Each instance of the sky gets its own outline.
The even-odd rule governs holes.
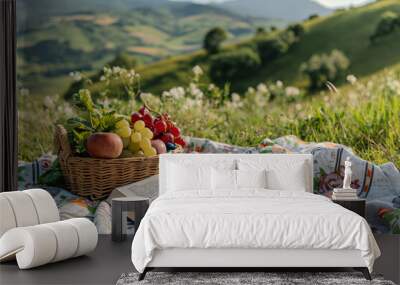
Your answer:
[[[347,7],[352,5],[357,6],[355,5],[360,5],[365,3],[372,2],[372,0],[314,0],[312,1],[318,2],[323,5],[328,7],[333,8]],[[229,0],[192,0],[193,2],[202,3],[218,3],[227,1]]]

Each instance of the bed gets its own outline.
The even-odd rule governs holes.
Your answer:
[[[312,194],[313,184],[312,177],[313,161],[311,155],[305,154],[177,154],[160,156],[159,196],[150,206],[135,235],[132,245],[132,261],[136,269],[141,273],[138,279],[143,279],[147,271],[154,268],[213,267],[231,267],[241,270],[245,268],[296,267],[350,267],[361,270],[366,278],[370,280],[374,261],[380,254],[379,248],[365,219],[322,196]]]

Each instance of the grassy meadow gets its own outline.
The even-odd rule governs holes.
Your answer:
[[[169,113],[186,136],[203,137],[235,145],[254,146],[266,137],[275,138],[286,135],[295,135],[306,141],[330,141],[347,145],[363,158],[378,163],[392,161],[400,168],[400,30],[381,39],[378,44],[371,45],[369,38],[379,21],[380,15],[388,10],[400,13],[400,2],[393,0],[383,0],[363,7],[338,11],[327,17],[321,17],[303,22],[305,33],[285,54],[240,79],[230,83],[230,91],[225,90],[223,86],[215,86],[209,77],[210,59],[204,50],[198,50],[188,54],[179,55],[135,67],[135,71],[140,74],[142,97],[152,109]],[[49,86],[53,95],[43,95],[40,100],[32,100],[31,94],[21,88],[19,98],[19,159],[28,161],[35,159],[43,153],[52,151],[54,126],[56,122],[63,122],[76,113],[64,93],[71,81],[65,77],[64,85],[56,93],[56,86]],[[300,65],[316,53],[330,52],[334,47],[342,50],[350,60],[351,64],[344,77],[331,90],[309,91],[307,78],[299,72]],[[103,96],[98,98],[98,102],[115,109],[120,113],[128,115],[138,109],[142,103],[136,98],[125,100]],[[119,92],[116,86],[107,86],[96,77],[92,77],[93,84],[79,84],[97,94],[105,88],[110,88],[111,95]],[[166,35],[148,32],[148,28],[127,30],[146,41],[155,41]],[[254,44],[255,38],[250,38],[234,44],[228,43],[223,46],[224,51]],[[91,77],[93,72],[82,72],[83,77]],[[195,70],[191,70],[198,64],[203,71]],[[274,36],[282,31],[278,30],[269,34]],[[178,37],[173,44],[180,45]],[[66,92],[73,93],[75,89],[71,88]],[[190,21],[203,21],[196,18]]]
[[[219,103],[209,97],[223,92],[219,88],[198,81],[190,82],[183,87],[186,96],[156,96],[148,93],[144,95],[148,104],[154,109],[169,113],[187,136],[203,137],[227,143],[245,146],[256,146],[264,137],[274,138],[285,135],[295,135],[306,141],[331,141],[349,146],[363,158],[378,163],[391,161],[400,167],[400,65],[360,80],[352,79],[352,84],[344,86],[335,92],[324,91],[312,96],[296,92],[296,87],[281,86],[280,82],[268,85],[261,84],[247,90],[243,97],[235,93],[231,98]],[[20,158],[27,160],[33,159],[41,154],[52,150],[52,132],[55,121],[63,122],[67,118],[74,115],[74,109],[60,97],[48,97],[43,103],[30,105],[31,112],[20,112]],[[129,102],[106,99],[104,103],[124,114],[129,114],[141,105],[135,100]],[[276,96],[272,104],[268,101],[272,93]],[[26,132],[30,136],[22,136]],[[32,137],[36,138],[32,144]]]

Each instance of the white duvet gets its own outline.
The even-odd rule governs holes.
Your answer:
[[[178,248],[268,248],[279,249],[283,248],[296,249],[359,249],[367,267],[372,271],[374,260],[381,254],[367,222],[360,216],[332,202],[325,197],[309,193],[301,192],[250,189],[246,191],[239,191],[232,193],[221,194],[217,197],[213,195],[199,194],[195,191],[180,192],[179,195],[172,193],[162,195],[153,202],[141,223],[132,243],[132,261],[136,269],[141,273],[152,258],[155,249]]]

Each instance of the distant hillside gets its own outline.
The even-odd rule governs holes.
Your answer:
[[[282,19],[288,21],[298,21],[303,20],[314,14],[325,16],[333,11],[311,0],[278,0],[280,1],[272,0],[231,0],[220,4],[219,6],[243,16],[247,16],[269,18]]]
[[[304,85],[305,78],[301,76],[299,69],[301,64],[306,61],[314,54],[329,52],[333,49],[341,49],[349,58],[352,63],[348,72],[360,77],[374,73],[384,68],[400,62],[400,31],[385,37],[377,44],[371,45],[369,39],[384,12],[389,11],[400,13],[400,1],[394,0],[381,0],[381,1],[362,7],[339,11],[327,17],[321,17],[304,23],[306,32],[298,43],[285,55],[277,60],[269,63],[258,71],[236,82],[231,82],[234,90],[241,91],[250,86],[254,86],[261,82],[281,80],[288,84]],[[194,65],[199,64],[207,71],[209,67],[209,59],[204,52],[197,52],[193,54],[170,58],[150,65],[139,68],[143,80],[142,84],[143,90],[157,94],[174,86],[181,85],[187,82],[190,71]],[[251,44],[252,40],[243,43]],[[229,48],[235,49],[235,45]]]
[[[60,78],[75,70],[90,72],[96,71],[120,53],[125,52],[137,58],[140,64],[144,64],[162,59],[169,56],[191,52],[200,48],[205,34],[209,29],[219,26],[227,30],[230,40],[236,40],[253,35],[257,27],[261,26],[267,28],[271,25],[283,26],[282,21],[244,17],[216,6],[174,2],[165,0],[18,0],[18,38],[18,74],[24,85],[34,93],[48,94],[57,91],[62,92],[65,86],[59,86]],[[53,85],[50,89],[45,89]]]

